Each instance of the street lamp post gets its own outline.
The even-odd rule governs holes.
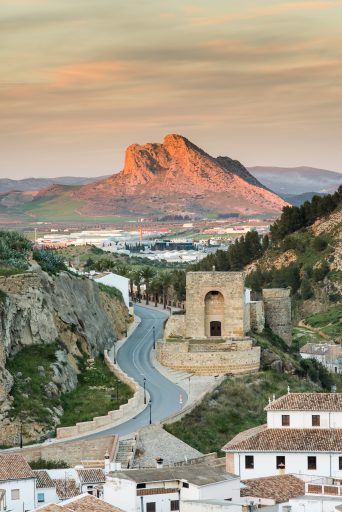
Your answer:
[[[117,379],[116,382],[116,399],[118,402],[119,398],[119,388],[120,380]]]
[[[155,346],[155,340],[156,342],[155,337],[155,327],[154,325],[152,331],[153,329],[153,349],[157,348]]]
[[[149,422],[150,426],[152,423],[152,419],[151,410],[152,402],[150,398],[149,403]]]
[[[19,443],[21,450],[23,447],[23,427],[21,419],[20,421],[20,428],[19,439]]]
[[[116,363],[116,340],[114,340],[113,349],[113,361],[115,365]]]
[[[143,380],[144,396],[144,404],[146,404],[146,378],[145,376]]]

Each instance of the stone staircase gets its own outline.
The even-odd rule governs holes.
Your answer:
[[[116,463],[120,463],[123,469],[127,469],[131,467],[133,462],[134,457],[136,448],[136,439],[134,436],[133,438],[123,439],[119,441],[119,445],[115,460]]]

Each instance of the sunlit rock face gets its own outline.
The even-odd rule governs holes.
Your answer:
[[[90,213],[95,210],[105,213],[165,213],[169,214],[209,212],[226,213],[236,212],[243,213],[279,212],[286,203],[278,196],[267,189],[251,175],[241,163],[228,157],[213,158],[181,135],[171,134],[165,137],[163,143],[141,145],[135,144],[127,147],[124,168],[121,172],[97,183],[84,186],[73,192],[74,196],[86,200],[86,204],[83,208],[84,213]]]

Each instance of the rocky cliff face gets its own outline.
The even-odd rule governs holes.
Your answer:
[[[6,370],[6,360],[27,346],[49,344],[58,341],[61,348],[56,354],[56,361],[52,364],[53,378],[46,393],[55,393],[57,389],[61,393],[72,390],[76,386],[78,369],[77,359],[83,352],[93,357],[111,347],[112,343],[125,332],[128,315],[127,308],[118,300],[110,298],[100,291],[96,283],[88,279],[72,276],[65,272],[53,277],[39,270],[35,272],[29,272],[24,274],[0,278],[0,428],[3,436],[7,429],[11,430],[11,422],[8,416],[12,402],[10,393],[13,383],[13,376]]]
[[[130,145],[126,152],[124,169],[119,173],[98,183],[87,185],[71,193],[75,197],[81,198],[87,201],[87,206],[82,210],[90,212],[96,207],[102,212],[119,213],[135,212],[144,214],[161,212],[178,214],[211,211],[225,213],[234,212],[247,213],[270,212],[279,212],[286,203],[280,197],[263,187],[247,170],[241,163],[226,157],[213,158],[184,137],[172,134],[165,137],[162,144]]]

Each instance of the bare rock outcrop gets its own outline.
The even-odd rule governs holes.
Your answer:
[[[86,278],[82,278],[63,272],[56,276],[51,276],[40,270],[7,277],[0,277],[0,427],[3,432],[6,426],[10,429],[9,412],[12,404],[11,389],[13,385],[13,377],[6,368],[6,360],[20,351],[24,347],[35,345],[46,345],[58,341],[61,349],[56,352],[56,361],[52,363],[53,377],[46,389],[46,393],[52,396],[72,390],[77,385],[78,357],[85,353],[93,358],[112,346],[113,342],[125,332],[128,313],[126,306],[117,299],[110,299],[99,290],[97,283]],[[44,367],[37,367],[37,372],[44,373]],[[52,411],[57,417],[61,415],[61,411]]]

